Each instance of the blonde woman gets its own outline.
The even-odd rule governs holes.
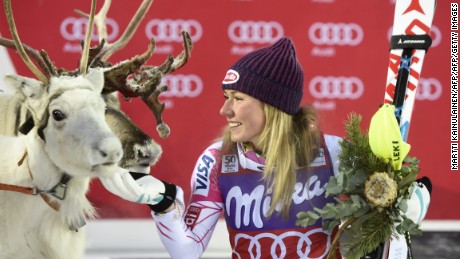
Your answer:
[[[164,183],[148,175],[136,180],[142,189],[139,193],[157,193],[155,202],[141,201],[123,195],[119,196],[138,202],[150,203],[157,226],[163,243],[173,258],[199,258],[206,248],[218,220],[223,212],[227,223],[234,258],[324,258],[329,249],[334,235],[323,230],[319,219],[315,226],[305,228],[296,226],[297,212],[311,210],[334,200],[325,197],[325,186],[330,177],[338,173],[339,138],[322,134],[318,126],[316,114],[311,107],[300,107],[303,89],[303,71],[297,59],[294,47],[290,39],[283,38],[272,45],[247,54],[228,70],[222,84],[224,100],[220,113],[228,122],[221,139],[208,147],[198,159],[192,175],[192,192],[190,203],[184,208],[181,188]],[[128,173],[123,181],[134,182]],[[110,183],[105,186],[110,190]]]

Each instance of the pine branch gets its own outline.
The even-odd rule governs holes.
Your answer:
[[[346,255],[346,259],[357,259],[364,255],[369,253],[374,250],[391,235],[393,231],[392,222],[390,218],[384,213],[373,213],[373,215],[368,218],[362,223],[360,228],[357,228],[357,226],[352,226],[355,230],[351,235],[350,241],[342,245],[351,248]]]
[[[364,172],[370,174],[376,171],[386,171],[386,162],[377,157],[372,151],[369,144],[368,133],[361,130],[360,125],[362,118],[361,116],[355,113],[351,113],[348,118],[348,122],[345,122],[346,134],[346,138],[340,142],[340,144],[342,151],[339,157],[342,165],[346,168],[358,168]]]
[[[361,116],[352,112],[345,123],[346,137],[339,143],[342,149],[339,155],[340,162],[339,173],[336,177],[331,177],[326,186],[326,196],[333,195],[336,202],[327,204],[322,208],[316,208],[311,211],[298,213],[297,225],[305,227],[310,226],[322,219],[322,228],[331,233],[342,222],[346,222],[339,229],[334,239],[328,256],[335,256],[338,243],[338,241],[345,231],[349,239],[340,242],[342,252],[348,248],[347,259],[359,258],[367,254],[376,248],[397,230],[399,233],[406,232],[420,233],[419,226],[403,216],[407,208],[406,199],[419,170],[417,158],[405,157],[401,170],[392,170],[388,165],[388,161],[378,158],[370,149],[368,133],[360,130]],[[384,182],[393,188],[384,188],[381,193],[378,185],[372,187],[371,183],[377,184]],[[387,197],[386,201],[381,197]]]

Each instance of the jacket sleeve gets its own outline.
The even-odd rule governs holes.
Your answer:
[[[160,238],[168,251],[172,258],[200,258],[207,246],[210,240],[215,227],[222,211],[223,204],[217,180],[218,168],[218,164],[217,159],[220,153],[220,146],[215,144],[206,149],[198,159],[193,172],[191,180],[191,191],[190,204],[184,209],[184,199],[182,190],[178,187],[176,198],[176,208],[168,213],[151,213],[156,223]]]
[[[341,151],[341,148],[339,142],[343,139],[341,138],[336,136],[328,135],[324,135],[325,140],[327,148],[331,157],[331,160],[334,172],[334,175],[337,176],[339,172],[339,163],[340,165],[339,155]]]

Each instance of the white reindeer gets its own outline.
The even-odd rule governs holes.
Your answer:
[[[11,107],[17,107],[18,103],[23,103],[27,111],[31,113],[33,121],[31,129],[26,135],[16,136],[0,136],[0,254],[0,258],[82,258],[85,248],[85,239],[84,227],[86,219],[93,217],[95,212],[86,195],[92,177],[109,177],[114,174],[123,152],[120,141],[111,131],[104,118],[104,109],[106,104],[101,96],[104,86],[104,93],[119,91],[128,97],[141,97],[154,114],[157,122],[160,135],[166,137],[169,133],[169,128],[162,122],[161,115],[165,105],[158,102],[158,95],[167,89],[158,87],[162,76],[179,68],[185,64],[190,56],[191,46],[190,34],[183,32],[185,50],[175,59],[169,57],[165,63],[158,67],[142,66],[153,53],[154,41],[152,40],[146,52],[129,60],[113,66],[105,60],[128,41],[153,0],[144,0],[133,20],[135,25],[128,28],[121,40],[110,47],[104,48],[104,41],[93,50],[93,59],[88,58],[91,29],[95,20],[102,24],[111,1],[107,0],[99,14],[95,16],[95,0],[92,0],[91,12],[79,69],[73,72],[57,70],[44,51],[39,53],[25,47],[20,41],[15,28],[9,0],[4,0],[5,11],[14,41],[0,38],[0,44],[8,47],[12,44],[39,81],[19,76],[7,76],[6,81],[16,92],[16,98],[10,102]],[[25,118],[23,112],[18,112],[12,132],[15,134],[20,124]],[[27,53],[40,65],[42,72],[31,62]],[[137,164],[137,169],[147,168],[148,161],[143,159],[144,165]],[[93,68],[88,71],[88,65]]]
[[[126,114],[121,111],[119,100],[113,93],[101,95],[106,103],[105,116],[105,121],[116,136],[120,139],[123,149],[123,157],[119,162],[119,166],[129,170],[148,174],[150,171],[150,166],[154,165],[158,160],[162,152],[161,146],[146,133],[141,130]],[[11,136],[15,136],[19,135],[21,126],[28,125],[31,121],[30,114],[25,103],[25,99],[23,94],[19,92],[4,93],[0,92],[0,135]]]
[[[0,92],[0,135],[14,136],[19,133],[19,128],[27,119],[27,109],[24,103],[25,100],[23,95],[19,93],[9,93]]]
[[[154,47],[154,41],[152,41],[147,51],[141,55],[114,65],[107,61],[112,55],[124,47],[128,43],[152,4],[153,0],[143,0],[123,34],[116,42],[110,43],[106,42],[107,37],[106,16],[111,4],[111,0],[105,0],[98,14],[94,15],[94,22],[97,26],[100,45],[92,50],[92,59],[87,60],[87,64],[94,68],[101,68],[104,72],[105,83],[103,91],[103,97],[107,105],[105,118],[109,126],[122,143],[124,154],[119,164],[123,168],[138,172],[149,173],[151,165],[155,164],[162,152],[161,148],[153,139],[134,124],[128,116],[121,111],[120,104],[116,94],[119,90],[125,97],[136,97],[140,96],[153,113],[158,125],[157,129],[161,137],[167,137],[169,133],[169,127],[163,123],[161,115],[164,105],[158,102],[158,95],[167,88],[158,86],[163,75],[174,71],[186,64],[191,52],[192,46],[190,36],[187,32],[183,32],[184,44],[184,51],[175,59],[169,57],[165,63],[157,67],[143,65],[153,53]],[[27,121],[27,109],[23,104],[23,96],[15,93],[0,93],[0,135],[17,135],[21,126]],[[54,63],[48,60],[48,56],[44,50],[40,52],[22,43],[26,53],[39,65],[44,77],[67,75],[77,75],[80,71],[68,71],[62,68],[55,68]],[[17,50],[15,41],[0,37],[0,45]],[[83,16],[92,18],[80,11],[76,12]]]
[[[0,258],[82,258],[85,248],[85,220],[94,216],[94,209],[86,197],[91,177],[113,175],[123,154],[120,140],[113,134],[104,119],[105,103],[101,96],[104,83],[104,72],[100,69],[93,69],[87,74],[90,30],[87,35],[80,64],[80,76],[54,76],[49,79],[40,72],[27,56],[17,34],[9,0],[5,0],[4,6],[16,48],[27,65],[40,81],[20,76],[10,75],[5,77],[6,82],[18,93],[22,95],[25,104],[33,119],[33,127],[27,135],[17,136],[0,136],[0,185],[2,189],[0,195]],[[95,0],[90,10],[94,14]]]
[[[94,215],[94,210],[86,197],[91,177],[112,175],[122,155],[121,143],[111,131],[104,119],[105,104],[100,95],[103,85],[103,73],[95,69],[85,76],[52,78],[47,88],[40,81],[18,76],[6,76],[7,83],[22,93],[36,125],[28,135],[14,137],[0,136],[0,145],[3,149],[0,153],[0,183],[11,185],[14,191],[0,191],[0,258],[82,258],[84,250],[85,232],[80,227],[84,225],[86,218]],[[32,195],[19,194],[15,191],[30,192]]]

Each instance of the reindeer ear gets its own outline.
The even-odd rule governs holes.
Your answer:
[[[102,92],[102,91],[104,84],[104,72],[100,69],[90,69],[87,75],[86,74],[86,79],[91,82],[94,86],[96,91]]]
[[[17,75],[6,75],[4,78],[5,82],[15,90],[16,92],[21,93],[26,97],[29,98],[36,99],[40,98],[45,91],[46,89],[42,82],[34,79]]]

